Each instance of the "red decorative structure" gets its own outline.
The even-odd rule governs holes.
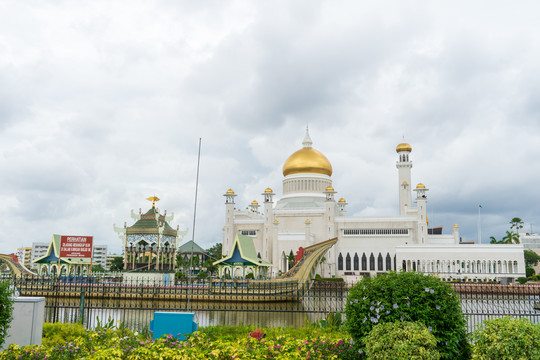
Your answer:
[[[13,260],[13,261],[18,263],[18,256],[16,254],[12,253],[10,255]]]
[[[302,247],[300,247],[295,256],[295,265],[303,258],[304,254],[304,248]]]

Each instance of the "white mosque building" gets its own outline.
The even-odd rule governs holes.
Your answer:
[[[246,210],[237,209],[235,202],[236,193],[230,188],[225,194],[226,219],[223,229],[223,255],[230,255],[236,233],[252,237],[259,257],[273,264],[271,272],[274,277],[289,270],[290,256],[296,254],[300,247],[306,247],[333,238],[338,237],[336,245],[329,250],[319,272],[324,277],[335,276],[353,280],[391,270],[412,270],[435,274],[446,280],[463,279],[469,281],[481,280],[510,281],[525,275],[523,245],[461,244],[458,224],[454,225],[450,235],[442,235],[440,229],[428,229],[427,200],[427,188],[422,182],[412,187],[411,176],[412,162],[410,158],[412,147],[405,142],[396,146],[399,195],[399,216],[370,217],[346,216],[347,201],[343,198],[336,200],[332,180],[332,165],[323,154],[312,147],[312,142],[307,128],[302,148],[290,156],[283,165],[283,195],[279,200],[271,188],[264,189],[262,211],[258,202],[254,199]]]

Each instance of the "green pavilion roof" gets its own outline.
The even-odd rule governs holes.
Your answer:
[[[192,253],[190,252],[197,253],[202,253],[206,254],[208,252],[205,250],[197,244],[192,240],[190,240],[178,248],[178,253]]]
[[[228,256],[218,261],[214,262],[214,265],[224,264],[228,264],[236,262],[240,259],[237,258],[238,254],[244,262],[248,262],[254,265],[263,266],[271,266],[272,264],[258,257],[256,249],[252,238],[248,236],[237,234],[233,245],[232,250]]]

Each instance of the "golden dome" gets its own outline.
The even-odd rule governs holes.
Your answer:
[[[416,187],[418,189],[425,189],[425,185],[422,183],[418,183]]]
[[[331,176],[332,174],[332,166],[326,157],[320,152],[310,147],[304,147],[291,155],[286,161],[283,166],[283,175],[286,176],[299,173],[316,173]]]
[[[400,143],[396,148],[396,152],[399,152],[397,153],[404,151],[411,152],[412,150],[412,146],[407,143]]]
[[[234,194],[234,191],[232,189],[228,189],[226,192],[226,194]]]
[[[266,188],[264,192],[267,193],[271,193],[274,191],[270,188]]]
[[[311,220],[310,219],[306,219],[305,222],[307,224],[311,223]]]
[[[341,198],[337,201],[340,203],[344,203],[347,201],[343,198]]]
[[[251,203],[251,205],[258,205],[259,203],[255,200],[254,199]]]
[[[274,220],[273,222],[274,224],[278,224],[280,222],[278,220]]]
[[[331,186],[327,186],[329,187],[326,187],[325,191],[329,192],[334,191],[335,191],[333,187]]]

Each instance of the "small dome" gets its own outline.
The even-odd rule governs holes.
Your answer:
[[[234,194],[234,191],[232,189],[228,189],[226,192],[226,194]]]
[[[326,187],[325,191],[330,192],[331,191],[335,191],[333,187],[331,186],[327,186],[329,187]]]
[[[274,191],[270,188],[266,188],[264,192],[267,193],[271,193]]]
[[[311,220],[310,219],[306,219],[305,222],[307,224],[311,223]]]
[[[410,152],[412,151],[412,146],[407,143],[400,143],[396,148],[396,152],[401,152],[405,151]]]
[[[403,181],[402,185],[406,185],[409,184],[405,181]]]
[[[255,200],[254,199],[251,203],[251,205],[259,205],[259,203]]]
[[[347,201],[343,198],[341,198],[337,201],[340,203],[344,203]]]
[[[424,184],[422,183],[418,183],[416,187],[416,189],[424,189],[426,188]]]
[[[274,220],[273,222],[274,224],[278,224],[280,222],[278,220]]]

